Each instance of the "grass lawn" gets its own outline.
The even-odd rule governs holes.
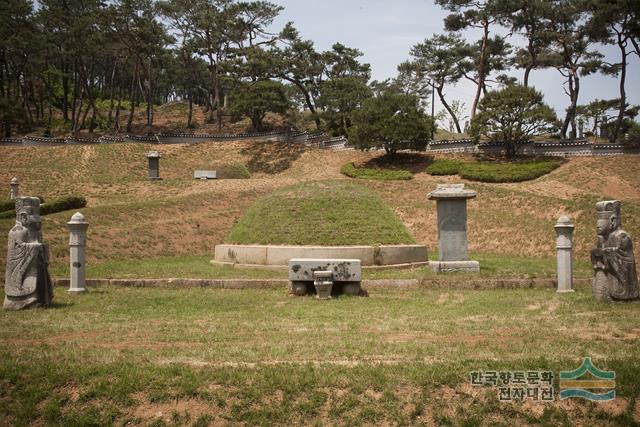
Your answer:
[[[212,254],[202,256],[186,256],[115,260],[87,264],[87,278],[120,279],[132,278],[141,279],[190,278],[198,279],[253,278],[287,278],[287,272],[277,271],[245,269],[237,269],[227,266],[211,265]],[[480,261],[480,274],[474,273],[468,277],[525,278],[554,278],[556,274],[556,260],[552,258],[536,258],[505,256],[488,253],[471,253],[469,258]],[[364,279],[416,279],[440,277],[428,267],[404,269],[363,270]],[[593,275],[590,263],[584,260],[574,260],[574,276],[584,278]],[[69,277],[68,264],[56,263],[49,269],[53,277]],[[446,275],[446,277],[464,277],[464,274]],[[437,254],[430,253],[430,259],[437,259]]]
[[[409,170],[370,168],[357,167],[352,163],[346,163],[341,169],[341,173],[351,178],[370,179],[387,181],[390,180],[409,180],[413,178],[413,174]]]
[[[550,290],[453,291],[419,290],[372,290],[369,298],[345,297],[322,302],[309,297],[296,298],[278,290],[149,289],[108,287],[74,298],[58,290],[54,309],[0,313],[0,424],[103,425],[107,424],[200,425],[242,422],[249,424],[329,424],[524,425],[632,425],[640,414],[640,304],[603,305],[593,300],[588,292],[560,295]],[[474,370],[551,370],[575,370],[587,355],[599,369],[616,370],[616,401],[602,405],[575,399],[545,403],[499,403],[496,389],[471,387],[468,374]]]

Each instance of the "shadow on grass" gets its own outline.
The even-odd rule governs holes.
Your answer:
[[[242,154],[252,156],[246,165],[251,173],[260,172],[271,174],[276,174],[284,171],[290,168],[293,162],[299,158],[306,148],[302,145],[282,143],[267,142],[262,144],[250,144],[242,150]]]
[[[392,155],[387,154],[373,158],[358,166],[360,167],[376,169],[398,169],[407,170],[415,174],[421,172],[423,172],[428,165],[433,162],[433,157],[423,153],[396,153]]]
[[[72,302],[52,302],[52,304],[50,308],[56,309],[60,309],[65,308],[72,307],[76,304]]]

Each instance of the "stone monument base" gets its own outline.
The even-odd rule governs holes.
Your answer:
[[[480,270],[479,261],[474,261],[469,260],[465,261],[429,261],[429,265],[433,271],[437,273],[458,272],[479,272]]]

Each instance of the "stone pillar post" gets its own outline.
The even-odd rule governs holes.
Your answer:
[[[72,294],[86,292],[85,269],[85,253],[87,229],[89,225],[81,213],[77,212],[72,217],[68,225],[70,233],[69,246],[70,244],[70,287],[68,292]]]
[[[16,177],[13,177],[10,182],[10,199],[13,200],[19,196],[19,185],[18,181]]]
[[[152,151],[145,154],[148,159],[148,180],[160,180],[159,165],[159,160],[161,157],[160,153],[156,151]]]
[[[476,197],[477,193],[473,190],[465,189],[463,184],[439,184],[436,190],[427,195],[430,200],[436,200],[438,228],[439,250],[439,261],[430,261],[431,268],[437,272],[466,271],[479,272],[479,262],[468,260],[467,239],[467,200]]]
[[[557,292],[562,293],[573,292],[573,276],[572,253],[572,236],[574,227],[569,217],[563,215],[558,220],[555,227],[557,238],[556,242],[557,256]]]

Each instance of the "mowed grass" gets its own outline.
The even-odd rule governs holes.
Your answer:
[[[435,161],[427,167],[425,171],[432,175],[458,175],[462,178],[474,181],[497,183],[522,182],[536,179],[551,172],[557,168],[562,164],[562,160],[552,159],[520,159],[512,161],[466,161],[450,159],[440,159]]]
[[[386,244],[407,244],[415,242],[402,223],[395,215],[393,211],[375,192],[364,186],[349,182],[336,180],[329,180],[298,184],[280,189],[256,201],[233,227],[228,238],[228,243],[243,244],[288,244],[311,245],[363,245]]]
[[[550,290],[502,290],[498,291],[370,290],[370,298],[346,297],[326,301],[288,296],[284,290],[147,289],[106,287],[73,298],[58,288],[53,309],[0,313],[0,418],[5,425],[44,424],[67,425],[199,425],[232,423],[269,424],[524,425],[633,425],[640,397],[640,309],[638,304],[605,305],[595,302],[588,292],[560,295]],[[469,372],[475,370],[552,370],[557,377],[559,371],[576,369],[587,355],[598,368],[616,371],[616,404],[600,404],[574,399],[543,404],[498,402],[496,389],[470,387]]]
[[[188,256],[163,257],[136,259],[116,259],[99,262],[89,262],[86,267],[87,277],[93,279],[164,279],[173,278],[218,279],[235,278],[288,279],[288,273],[284,270],[243,269],[211,264],[212,255],[192,255]],[[511,279],[526,278],[541,278],[552,279],[556,277],[556,258],[507,257],[489,253],[474,253],[470,253],[470,258],[480,262],[480,273],[438,275],[428,267],[420,267],[405,269],[364,269],[363,279],[415,279],[444,278],[463,281],[468,277]],[[594,272],[588,260],[574,260],[574,276],[578,278],[591,278]],[[55,263],[49,267],[52,276],[62,278],[69,277],[69,264]],[[430,253],[430,259],[437,259],[437,253]]]

